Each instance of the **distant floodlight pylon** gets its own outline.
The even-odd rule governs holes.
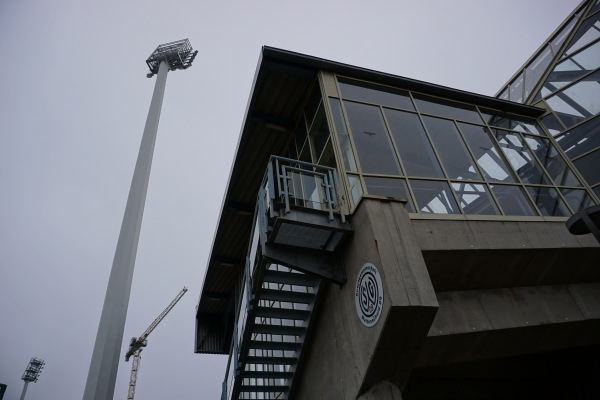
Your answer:
[[[144,208],[158,126],[168,71],[189,68],[197,53],[192,48],[188,39],[159,45],[146,61],[150,71],[147,76],[157,75],[155,86],[138,155],[112,266],[99,325],[83,397],[84,400],[108,400],[113,398],[127,311]]]
[[[29,382],[37,382],[38,379],[45,364],[45,361],[44,361],[35,357],[31,359],[24,372],[21,379],[25,382],[21,395],[20,400],[24,400],[25,396]]]

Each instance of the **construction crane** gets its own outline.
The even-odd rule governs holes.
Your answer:
[[[133,356],[132,367],[127,400],[133,400],[134,398],[137,376],[139,368],[141,356],[141,352],[147,345],[147,338],[149,335],[166,316],[188,290],[185,286],[183,288],[173,300],[165,309],[150,325],[142,335],[137,338],[135,336],[131,339],[129,348],[125,356],[125,361],[128,362],[132,355]]]

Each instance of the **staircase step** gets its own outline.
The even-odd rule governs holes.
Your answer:
[[[318,282],[319,278],[308,274],[276,271],[267,270],[264,275],[264,281],[268,282],[293,285],[314,287]]]
[[[305,331],[305,327],[291,326],[280,325],[260,324],[256,323],[254,326],[253,333],[268,334],[282,335],[295,336],[299,336],[303,335]]]
[[[256,356],[246,356],[246,364],[262,364],[285,365],[293,365],[297,363],[297,358],[293,357],[278,357]]]
[[[277,301],[295,303],[299,303],[310,304],[314,299],[314,294],[310,293],[296,292],[283,290],[265,289],[261,289],[259,295],[259,300]]]
[[[301,310],[287,309],[271,307],[258,307],[256,313],[256,317],[263,318],[274,318],[294,320],[306,320],[310,316],[310,312],[306,310]]]
[[[270,379],[291,379],[293,376],[293,372],[281,371],[245,371],[241,374],[243,378],[249,378]]]
[[[293,342],[268,341],[263,341],[251,340],[250,343],[250,349],[274,350],[291,351],[298,351],[301,347],[301,343]]]
[[[240,392],[269,392],[273,393],[274,392],[286,392],[289,390],[289,386],[269,385],[242,385],[240,388]]]

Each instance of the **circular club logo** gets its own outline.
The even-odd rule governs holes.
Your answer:
[[[383,287],[379,272],[373,263],[366,263],[360,270],[356,283],[355,298],[356,309],[360,320],[365,326],[370,327],[374,326],[378,322],[383,306]]]

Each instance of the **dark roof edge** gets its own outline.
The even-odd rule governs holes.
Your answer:
[[[298,53],[272,47],[264,46],[262,52],[263,60],[295,65],[316,70],[321,70],[360,79],[416,91],[466,102],[470,102],[508,112],[534,117],[543,114],[544,110],[540,108],[513,102],[471,92],[386,73]]]

